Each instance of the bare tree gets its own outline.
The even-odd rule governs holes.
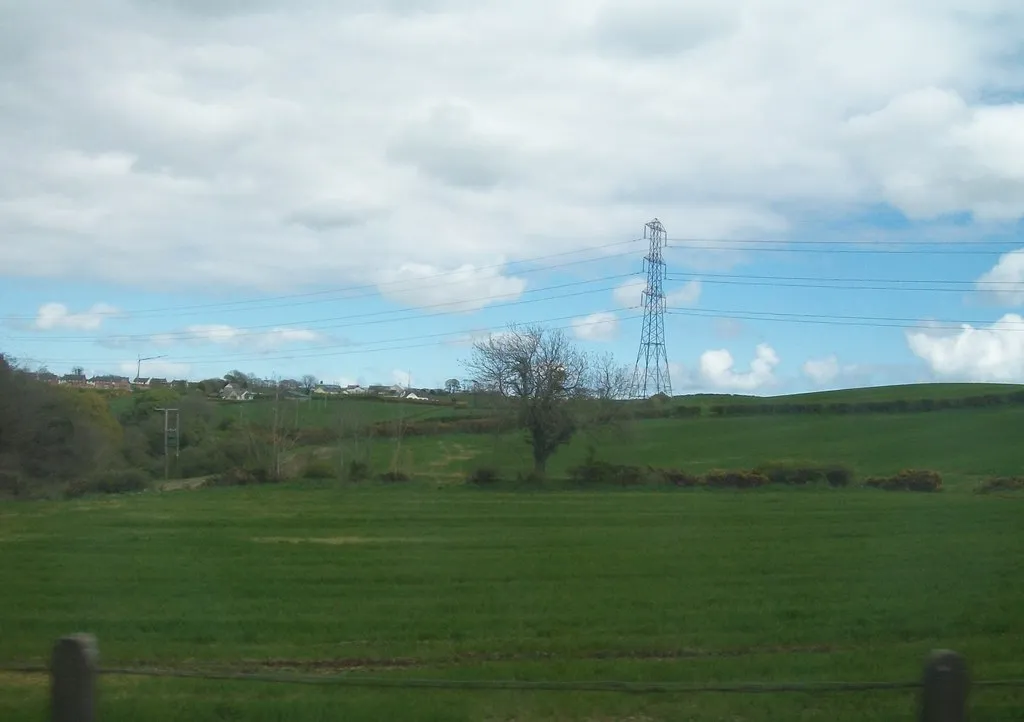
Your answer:
[[[301,385],[304,391],[308,394],[317,386],[318,380],[316,376],[309,374],[301,376]]]
[[[450,394],[454,394],[458,393],[462,390],[462,386],[459,380],[455,378],[450,378],[445,383],[445,388],[446,392]]]
[[[628,397],[632,380],[632,370],[616,361],[611,353],[590,358],[587,398],[579,403],[578,415],[580,428],[586,435],[587,439],[589,457],[597,457],[598,449],[615,437],[620,438],[627,431],[626,424],[630,408],[622,401]]]
[[[509,401],[515,409],[520,426],[525,429],[532,449],[535,474],[544,475],[548,459],[562,445],[570,441],[578,427],[571,401],[588,396],[589,368],[587,356],[575,348],[563,332],[533,326],[523,328],[513,325],[504,333],[474,344],[472,356],[465,364],[475,386]]]

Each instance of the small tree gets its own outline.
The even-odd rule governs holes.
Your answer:
[[[472,377],[473,386],[509,402],[515,410],[519,424],[525,430],[532,449],[535,474],[545,475],[547,461],[560,446],[570,441],[578,427],[571,401],[588,396],[588,358],[575,348],[564,333],[534,326],[523,328],[513,325],[504,333],[474,344],[472,356],[465,364]]]
[[[459,380],[455,378],[450,378],[445,383],[445,389],[448,394],[455,394],[461,392],[461,384]]]
[[[311,393],[316,386],[317,386],[318,380],[316,376],[309,374],[301,376],[301,385],[303,389],[307,394]]]

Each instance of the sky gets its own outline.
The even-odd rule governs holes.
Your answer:
[[[265,377],[315,376],[327,383],[401,383],[430,388],[461,377],[473,344],[513,322],[563,330],[583,348],[633,366],[640,340],[645,224],[657,217],[666,228],[666,344],[674,393],[715,392],[771,394],[855,386],[940,380],[1024,382],[1024,6],[1016,0],[564,0],[388,0],[370,4],[341,0],[0,0],[0,351],[30,367],[132,375],[141,374],[202,380],[237,369]]]

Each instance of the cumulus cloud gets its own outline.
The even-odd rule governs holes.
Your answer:
[[[754,359],[750,362],[750,371],[738,371],[735,367],[735,361],[731,353],[725,349],[705,351],[700,357],[699,366],[700,377],[705,384],[713,389],[725,391],[756,391],[776,382],[775,369],[779,362],[779,357],[771,346],[762,342],[756,347]]]
[[[235,348],[249,348],[257,350],[271,350],[289,345],[320,343],[329,339],[324,333],[315,330],[292,327],[284,327],[261,330],[248,330],[225,324],[195,324],[186,327],[180,331],[166,334],[154,334],[150,339],[152,343],[161,346],[171,346],[177,344],[201,345],[206,344]]]
[[[119,310],[113,306],[105,303],[96,303],[86,311],[77,313],[71,312],[67,306],[61,303],[51,302],[42,305],[39,309],[32,325],[37,330],[98,330],[106,320],[119,315]]]
[[[85,0],[69,4],[44,1],[8,4],[0,34],[0,234],[0,269],[23,276],[104,280],[162,288],[216,284],[265,290],[373,279],[402,267],[473,268],[634,237],[640,224],[657,214],[675,238],[758,237],[800,227],[803,208],[824,216],[884,200],[919,218],[966,211],[988,219],[1013,219],[1023,214],[1021,106],[1001,100],[1019,90],[1017,44],[1024,33],[1024,7],[1017,0],[794,3],[790,0],[610,0],[595,6],[523,0],[515,3],[392,0],[367,8],[351,2]],[[706,263],[709,250],[683,255],[685,263]]]
[[[819,359],[810,359],[803,364],[802,369],[803,374],[813,383],[818,386],[823,386],[828,384],[835,380],[841,374],[841,368],[838,359],[834,354],[827,357]]]
[[[1024,304],[1024,249],[1019,249],[1002,255],[994,267],[977,279],[976,287],[983,296],[1004,304],[1016,306]]]
[[[848,123],[849,136],[861,149],[862,168],[880,188],[883,199],[913,218],[924,219],[965,211],[982,220],[1006,221],[1020,218],[1024,211],[1024,103],[972,108],[956,90],[928,87],[909,91],[892,99],[883,109],[854,117]]]
[[[388,271],[380,274],[379,288],[386,297],[406,305],[423,308],[435,308],[438,312],[465,313],[479,310],[491,304],[515,301],[526,289],[526,281],[520,278],[505,276],[498,269],[491,267],[477,268],[467,263],[449,271],[427,264],[403,264],[393,271]]]
[[[910,350],[925,362],[936,376],[982,382],[1024,382],[1024,318],[1017,314],[1006,314],[988,328],[978,328],[965,323],[958,332],[950,333],[931,329],[907,332],[906,337]]]
[[[646,287],[646,279],[637,277],[626,280],[616,287],[613,294],[616,303],[623,308],[634,308],[639,307],[643,304],[642,295]],[[691,280],[676,288],[665,288],[666,307],[683,307],[695,305],[701,296],[702,286],[700,280]]]
[[[614,339],[618,333],[619,320],[616,314],[609,312],[599,312],[580,318],[574,319],[572,323],[572,331],[576,338],[586,341],[606,342]]]

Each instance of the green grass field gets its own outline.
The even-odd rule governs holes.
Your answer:
[[[283,668],[401,678],[648,681],[652,683],[916,680],[924,654],[944,646],[967,654],[976,678],[1024,677],[1024,539],[1020,498],[846,491],[529,493],[512,494],[415,486],[347,489],[312,485],[151,494],[89,501],[0,505],[0,564],[5,588],[0,598],[0,662],[43,662],[55,637],[79,630],[98,634],[103,664],[279,671]],[[193,720],[818,720],[913,719],[911,693],[647,696],[593,693],[385,690],[103,677],[99,712],[103,722]],[[43,720],[47,697],[44,677],[0,674],[0,719]],[[1024,703],[1024,690],[984,690],[974,697],[975,720],[1017,720]]]
[[[745,468],[778,459],[847,463],[863,478],[914,466],[943,473],[946,489],[938,494],[893,493],[861,489],[770,489],[753,492],[690,490],[478,490],[461,484],[468,470],[488,464],[511,476],[530,465],[522,434],[430,436],[367,440],[378,471],[397,461],[416,481],[394,485],[315,482],[265,487],[157,492],[73,501],[0,503],[0,664],[43,663],[56,637],[81,630],[98,635],[103,665],[371,676],[391,679],[604,681],[693,683],[915,680],[927,651],[950,647],[967,655],[975,678],[1024,678],[1024,493],[971,494],[982,476],[1022,474],[1018,430],[1024,427],[1024,407],[1003,406],[930,413],[668,419],[634,422],[594,440],[600,458],[619,463],[675,467],[697,472]],[[747,696],[367,689],[112,676],[101,679],[100,722],[223,720],[458,720],[496,722],[703,720],[855,722],[914,719],[913,693]],[[0,672],[0,720],[45,719],[46,677]],[[985,689],[972,698],[975,722],[1021,720],[1024,689]],[[874,391],[876,398],[934,398],[992,392],[952,385],[915,397],[918,387]],[[549,469],[556,478],[584,458],[590,439],[582,435],[555,456]],[[397,413],[397,404],[337,400],[323,405],[324,423],[339,410]],[[265,413],[266,404],[225,406],[233,413]],[[314,423],[316,402],[299,409]],[[343,443],[320,454],[350,453]]]
[[[1020,453],[1019,434],[1024,425],[1024,406],[905,414],[799,415],[651,420],[634,422],[597,440],[598,457],[619,463],[681,468],[698,474],[714,468],[745,469],[766,461],[788,459],[849,464],[860,476],[892,474],[906,467],[932,469],[941,472],[952,489],[967,489],[986,476],[1024,474],[1024,457]],[[530,467],[529,450],[521,433],[494,435],[458,435],[411,437],[402,440],[400,458],[404,469],[415,476],[456,482],[477,466],[492,466],[511,476]],[[582,461],[587,451],[588,437],[581,436],[556,453],[548,469],[553,476],[564,476],[568,468]],[[396,441],[383,439],[372,442],[376,466],[384,468],[395,458]]]

